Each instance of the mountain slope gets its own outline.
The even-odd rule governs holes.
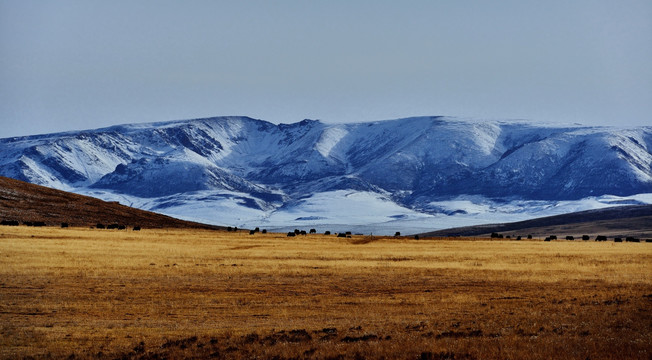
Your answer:
[[[50,226],[58,226],[62,223],[67,223],[71,226],[94,226],[99,223],[108,224],[116,223],[128,226],[139,226],[147,228],[194,228],[219,229],[219,227],[180,220],[163,215],[132,208],[112,202],[107,202],[90,197],[70,193],[3,177],[0,177],[0,219],[5,220],[24,222],[44,222]]]
[[[377,198],[390,199],[400,207],[427,214],[440,214],[438,202],[468,195],[493,199],[563,201],[608,195],[627,196],[652,192],[652,127],[624,129],[602,127],[560,126],[522,122],[465,120],[443,117],[422,117],[354,124],[326,124],[312,120],[280,125],[245,117],[221,117],[159,123],[124,125],[85,131],[0,139],[0,175],[65,190],[107,198],[122,197],[138,207],[167,211],[164,205],[208,197],[218,202],[236,198],[240,208],[248,214],[233,219],[241,222],[248,215],[267,220],[279,211],[288,211],[302,200],[324,193],[350,190],[372,193]]]

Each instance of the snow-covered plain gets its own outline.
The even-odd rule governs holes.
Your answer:
[[[385,235],[392,235],[398,231],[404,234],[414,234],[448,228],[485,224],[513,222],[580,211],[627,205],[652,204],[652,193],[640,194],[625,197],[608,195],[577,200],[552,201],[546,200],[520,200],[502,201],[492,200],[479,196],[460,196],[450,200],[430,202],[430,213],[420,212],[397,205],[386,196],[375,193],[344,190],[319,193],[291,204],[267,211],[251,208],[246,193],[221,193],[206,191],[155,199],[147,199],[95,190],[83,190],[83,194],[135,207],[154,211],[185,220],[244,228],[265,228],[271,231],[287,232],[298,228],[307,230],[313,228],[320,232],[329,231],[336,232],[351,231],[355,233]]]

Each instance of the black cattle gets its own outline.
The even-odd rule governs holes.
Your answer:
[[[105,225],[101,223],[97,223],[96,226],[97,229],[105,229]]]
[[[230,225],[228,228],[227,226],[227,231],[230,232],[234,231],[233,230],[233,229]]]
[[[37,221],[33,223],[33,226],[38,227],[42,227],[46,226],[45,222],[39,221]]]
[[[312,234],[316,234],[317,230],[316,232],[316,229],[313,228],[309,230],[309,233]]]
[[[260,232],[260,228],[258,227],[257,227],[253,230],[256,232]]]
[[[503,236],[495,232],[492,232],[490,237],[493,238],[502,238]]]
[[[25,221],[22,223],[26,226],[31,226],[29,227],[33,226],[33,222],[29,221]]]
[[[414,238],[415,240],[419,240],[419,235],[415,235]]]
[[[506,235],[505,238],[507,239],[511,239],[511,236],[510,235]]]
[[[0,223],[0,225],[7,226],[19,226],[19,222],[15,220],[2,220]]]
[[[397,233],[396,231],[394,236],[396,237],[401,236],[401,233],[397,231]]]
[[[551,238],[550,237],[547,237],[543,240],[547,242],[551,241]]]
[[[300,234],[306,236],[307,234],[308,233],[304,230],[301,230]]]
[[[287,235],[287,237],[295,237],[296,235],[296,233],[294,232],[288,232]]]
[[[118,228],[118,230],[126,230],[126,226],[124,225],[119,225]]]
[[[340,238],[345,238],[348,236],[344,233],[338,233],[337,237]]]
[[[523,238],[521,236],[517,236],[516,240],[520,240]]]
[[[263,229],[262,232],[262,234],[267,234],[267,229]]]
[[[133,231],[140,231],[141,229],[141,227],[139,226],[134,226],[133,229]]]
[[[249,235],[253,235],[257,232],[255,230],[250,230]]]
[[[644,242],[648,243],[652,243],[652,239],[646,239],[646,241]]]
[[[574,240],[574,236],[566,236],[566,240]]]
[[[297,229],[294,230],[295,235],[299,235],[301,232],[301,230]]]
[[[590,238],[588,235],[583,235],[582,238],[582,240],[586,241],[591,239]]]
[[[615,237],[617,238],[614,238],[614,242],[623,242],[622,238],[619,237]]]
[[[348,235],[352,235],[351,231],[346,231],[345,234]]]
[[[532,235],[530,234],[528,234],[527,239],[532,239]]]
[[[331,231],[325,231],[324,235],[331,235]]]
[[[636,242],[636,243],[640,242],[640,239],[632,237],[626,237],[626,241],[629,242]]]
[[[597,237],[596,235],[595,241],[607,241],[607,237],[602,235],[598,235]]]
[[[61,224],[61,228],[68,228],[69,226],[69,224],[68,223],[62,222]]]

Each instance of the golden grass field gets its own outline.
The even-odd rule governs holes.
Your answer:
[[[193,230],[144,230],[139,232],[108,230],[16,227],[0,227],[0,358],[156,358],[281,359],[292,358],[339,359],[652,359],[652,244],[569,241],[414,240],[357,236],[347,239],[318,235],[289,238],[282,234],[256,234]]]

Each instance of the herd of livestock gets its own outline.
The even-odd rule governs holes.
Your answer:
[[[98,222],[95,226],[91,226],[91,228],[102,229],[126,230],[128,226],[115,223],[106,225]],[[248,231],[250,235],[254,235],[258,233],[267,234],[267,229],[262,230],[258,227],[252,230],[246,229],[238,229],[238,227],[232,227],[228,226],[226,230],[230,232]],[[296,229],[287,233],[287,237],[293,237],[301,235],[305,236],[309,234],[316,234],[317,230],[313,228],[308,231]],[[641,238],[618,236],[613,238],[613,242],[634,242],[638,243],[642,241]],[[24,221],[21,225],[37,227],[51,226],[42,221]],[[21,222],[14,220],[1,220],[0,225],[5,226],[20,226]],[[489,236],[493,239],[512,239],[512,235],[505,235],[494,232]],[[337,237],[347,238],[351,238],[352,234],[350,231],[337,233]],[[600,242],[609,240],[606,236],[602,235],[594,236],[594,241]],[[550,235],[543,240],[547,242],[558,239],[556,235]],[[590,235],[583,235],[577,239],[587,241],[591,239]],[[60,225],[61,228],[68,228],[69,224],[63,221]],[[133,226],[132,231],[141,231],[141,226]],[[565,240],[576,240],[575,236],[565,236]],[[521,240],[523,236],[514,236],[515,240]],[[323,235],[331,235],[331,231],[325,231]],[[399,237],[401,236],[400,232],[396,232],[394,236]],[[533,235],[529,234],[526,239],[533,239]],[[414,235],[414,240],[419,240],[419,235]],[[651,243],[652,239],[645,239],[644,242]],[[358,236],[363,234],[354,234]]]

